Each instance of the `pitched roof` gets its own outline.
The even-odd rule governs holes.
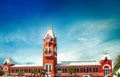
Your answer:
[[[4,62],[2,63],[14,64],[14,61],[10,58],[6,58]]]
[[[44,38],[48,37],[46,36],[48,35],[52,37],[53,38],[55,38],[54,32],[53,32],[52,28],[49,28],[47,32],[48,33],[46,33]]]

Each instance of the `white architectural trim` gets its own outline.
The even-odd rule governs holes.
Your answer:
[[[108,66],[110,70],[111,68],[112,67],[108,64],[104,64],[103,67],[104,70],[106,65],[107,66]]]

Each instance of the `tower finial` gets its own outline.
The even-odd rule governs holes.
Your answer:
[[[50,37],[55,38],[55,36],[52,28],[50,27],[49,27],[47,32],[44,38],[48,36],[46,35],[52,36]]]

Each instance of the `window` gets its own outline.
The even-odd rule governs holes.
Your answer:
[[[46,49],[45,47],[45,54],[50,54],[52,50],[51,47],[47,47]]]
[[[47,51],[51,51],[51,47],[47,47],[47,49],[46,47]]]
[[[98,68],[94,69],[97,71],[95,72],[98,72]]]
[[[14,69],[12,69],[11,72],[14,73]]]
[[[89,68],[89,72],[92,72],[92,70],[93,69]]]
[[[105,68],[104,71],[104,76],[111,74],[110,73],[110,69],[109,68]]]
[[[57,69],[57,73],[60,74],[61,74],[62,70],[61,72],[61,69]]]
[[[17,72],[20,70],[16,69],[16,73]]]
[[[47,72],[50,72],[52,68],[52,64],[45,64],[45,68]]]
[[[79,72],[79,68],[78,67],[76,72]]]
[[[87,72],[89,72],[89,68],[87,68]]]
[[[29,71],[25,68],[24,71],[26,73]]]
[[[67,73],[67,69],[63,69],[63,73]]]
[[[93,72],[98,72],[98,68],[93,68]]]
[[[85,68],[83,68],[83,72],[85,72]]]
[[[83,72],[82,69],[83,68],[80,68],[80,72]]]

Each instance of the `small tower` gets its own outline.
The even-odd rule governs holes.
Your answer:
[[[49,77],[54,77],[55,71],[55,66],[57,63],[57,42],[56,38],[52,29],[51,28],[49,29],[48,30],[43,40],[43,70],[44,68],[47,72]]]
[[[8,73],[10,73],[10,67],[14,65],[14,63],[12,59],[10,58],[6,58],[4,62],[3,63],[3,71],[6,76]]]
[[[100,61],[101,67],[101,72],[105,73],[104,74],[104,77],[112,77],[112,62],[111,58],[108,53],[103,53],[103,54]]]

